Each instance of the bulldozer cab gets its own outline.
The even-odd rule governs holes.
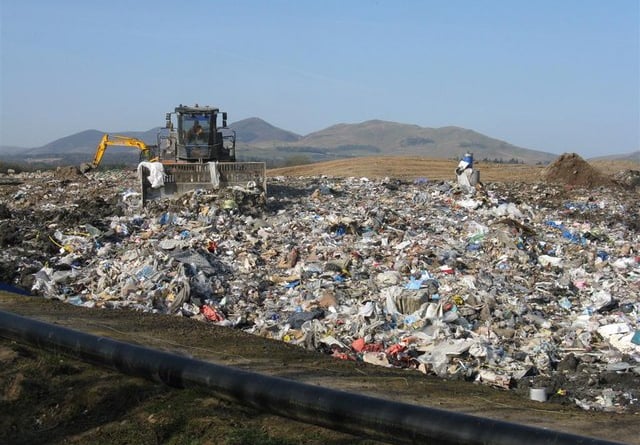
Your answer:
[[[175,118],[177,126],[176,136],[176,160],[190,162],[235,162],[235,132],[227,127],[226,112],[220,112],[217,108],[193,106],[181,106],[175,108]],[[222,118],[221,126],[217,120],[220,114]],[[173,121],[170,125],[173,127]]]

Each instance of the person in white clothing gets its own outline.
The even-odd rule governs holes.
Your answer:
[[[473,153],[466,153],[460,161],[455,171],[459,185],[466,188],[474,188],[478,184],[479,180],[479,170],[474,170],[473,163]]]

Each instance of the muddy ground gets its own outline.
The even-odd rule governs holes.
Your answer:
[[[79,361],[65,355],[42,351],[18,342],[0,340],[0,357],[2,367],[0,373],[0,444],[268,444],[369,444],[375,442],[267,414],[213,397],[204,391],[175,389]],[[294,346],[186,318],[121,311],[85,309],[56,301],[4,294],[0,298],[0,309],[98,335],[203,359],[213,362],[312,384],[441,409],[536,426],[624,443],[638,443],[639,412],[620,413],[590,412],[578,408],[565,397],[553,393],[547,403],[529,401],[528,389],[503,390],[460,380],[445,380],[410,371],[339,360]],[[612,372],[591,385],[626,386],[633,384]]]
[[[640,443],[640,404],[632,399],[623,412],[598,412],[581,410],[570,399],[581,391],[600,391],[606,387],[638,395],[637,377],[632,373],[604,372],[597,375],[575,372],[545,382],[552,391],[546,404],[529,400],[529,386],[502,390],[458,379],[442,379],[412,371],[384,368],[360,362],[338,360],[324,354],[188,318],[121,310],[89,309],[32,296],[1,293],[0,309],[91,333],[299,381],[391,399],[627,443]],[[84,363],[62,354],[38,350],[22,343],[1,339],[0,346],[0,443],[192,444],[344,444],[373,442],[263,413],[215,398],[200,391],[175,389]],[[0,217],[0,283],[11,283],[14,291],[30,290],[34,273],[60,250],[46,235],[56,228],[90,224],[104,231],[103,219],[123,211],[116,195],[131,185],[129,172],[98,184],[75,176],[71,170],[33,179],[25,178],[1,186]],[[613,187],[610,191],[629,201],[628,226],[638,232],[637,191]],[[560,186],[536,193],[537,199],[560,204],[571,197],[572,186]],[[520,165],[513,178],[540,178],[540,167],[526,173]],[[594,187],[609,186],[608,182],[593,174]],[[26,184],[30,193],[26,199],[15,199]],[[520,186],[506,185],[505,189],[513,188],[514,201]],[[280,187],[281,194],[297,190]],[[438,177],[436,172],[424,176]]]

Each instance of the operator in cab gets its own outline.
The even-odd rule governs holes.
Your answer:
[[[193,125],[189,130],[187,133],[187,143],[193,143],[195,142],[203,136],[203,129],[198,120],[195,120]]]

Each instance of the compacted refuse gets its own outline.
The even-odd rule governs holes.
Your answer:
[[[86,307],[167,313],[222,325],[329,354],[338,359],[360,361],[448,378],[471,380],[542,401],[568,400],[587,410],[638,412],[640,361],[640,215],[637,189],[598,174],[576,156],[564,155],[535,183],[489,183],[463,188],[454,181],[375,179],[360,177],[271,177],[267,202],[242,186],[219,191],[200,190],[141,206],[134,171],[94,171],[82,175],[73,169],[15,175],[1,187],[0,212],[0,281],[17,290]]]

